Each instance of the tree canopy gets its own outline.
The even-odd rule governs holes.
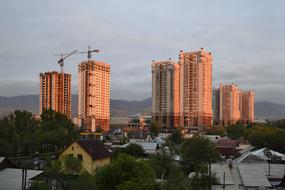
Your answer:
[[[146,189],[151,190],[156,188],[155,179],[155,175],[153,170],[145,160],[137,160],[129,155],[121,154],[116,157],[114,161],[110,163],[110,164],[98,169],[96,176],[96,182],[98,190],[142,190]]]
[[[9,156],[28,155],[32,154],[36,152],[51,152],[56,151],[62,148],[69,143],[79,137],[79,132],[75,129],[71,120],[64,115],[60,113],[55,112],[51,110],[44,110],[41,116],[41,120],[36,120],[31,112],[16,110],[15,112],[7,116],[0,119],[0,155]]]
[[[200,136],[195,136],[191,138],[184,141],[181,148],[181,154],[184,164],[185,168],[193,167],[196,172],[199,168],[201,164],[206,164],[211,163],[217,160],[218,159],[218,155],[215,148],[213,143],[207,139]]]

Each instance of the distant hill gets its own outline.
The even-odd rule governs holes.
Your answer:
[[[24,96],[6,97],[0,97],[0,115],[6,115],[11,112],[17,109],[21,109],[30,111],[37,114],[39,110],[39,95],[22,95]],[[150,114],[151,110],[151,98],[147,98],[147,99],[140,101],[113,100],[111,100],[111,116],[126,116],[130,114],[134,114],[141,113]],[[285,105],[264,101],[262,102],[255,102],[255,118],[260,119],[276,119],[285,118]],[[72,115],[75,116],[77,115],[77,109],[78,95],[72,95]]]
[[[262,119],[278,119],[285,118],[285,105],[283,104],[279,104],[266,101],[261,101],[263,102],[256,102],[255,105],[255,118]]]
[[[6,97],[1,97],[0,95],[0,116],[2,115],[6,115],[11,112],[12,112],[17,109],[23,110],[27,110],[33,113],[37,114],[39,111],[39,96],[37,95],[22,95],[24,96]],[[151,108],[151,98],[150,98],[140,101],[135,101],[115,100],[111,100],[111,116],[126,116],[130,114],[134,114],[141,113],[150,114]],[[72,95],[72,115],[74,118],[77,114],[77,111],[78,95]]]

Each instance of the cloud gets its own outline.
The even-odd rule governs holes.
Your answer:
[[[174,60],[178,60],[178,53],[181,48],[186,51],[197,50],[202,46],[213,53],[214,58],[213,67],[213,74],[214,84],[225,83],[236,83],[243,88],[256,90],[256,100],[268,100],[283,103],[284,75],[284,36],[285,28],[283,24],[285,1],[270,2],[266,1],[251,1],[243,0],[235,2],[225,0],[201,1],[189,1],[183,0],[175,1],[167,0],[153,1],[149,0],[143,1],[91,1],[34,1],[30,0],[24,1],[10,0],[1,3],[0,12],[1,41],[0,48],[0,95],[10,96],[37,92],[38,74],[45,71],[58,70],[57,59],[54,54],[71,51],[75,49],[84,50],[90,45],[102,51],[93,57],[111,64],[111,91],[112,97],[126,99],[143,99],[150,96],[151,88],[151,77],[150,68],[151,60],[167,60],[170,56]],[[72,74],[72,93],[77,93],[77,64],[87,58],[77,55],[65,61],[65,71]],[[14,85],[15,81],[19,81],[19,85]]]

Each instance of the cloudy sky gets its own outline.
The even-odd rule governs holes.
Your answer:
[[[75,49],[86,50],[88,45],[102,51],[93,58],[111,63],[111,99],[123,99],[140,100],[151,96],[151,78],[150,65],[152,60],[178,59],[179,50],[189,51],[196,50],[202,47],[213,53],[213,79],[215,87],[220,83],[235,83],[245,89],[253,89],[256,93],[256,101],[262,101],[267,100],[272,102],[285,103],[285,1],[281,0],[270,1],[266,0],[201,0],[197,1],[185,0],[88,0],[79,1],[71,0],[51,0],[47,1],[29,0],[0,0],[0,96],[13,96],[27,94],[39,94],[39,72],[58,70],[57,58],[53,55],[64,52],[69,52]],[[77,64],[87,57],[79,55],[68,58],[65,64],[65,71],[72,74],[73,94],[77,94]]]

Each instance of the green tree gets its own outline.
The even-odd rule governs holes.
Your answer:
[[[81,175],[77,176],[77,178],[71,181],[69,186],[71,190],[79,190],[77,189],[84,190],[96,190],[96,185],[95,176],[93,175],[91,175],[87,172],[83,172]]]
[[[191,182],[188,176],[183,173],[180,169],[176,168],[176,169],[170,171],[170,173],[168,177],[164,183],[163,182],[160,189],[163,190],[190,190],[194,188],[191,188]]]
[[[34,181],[36,182],[32,182],[31,186],[27,189],[29,190],[51,190],[51,188],[44,182],[38,181]]]
[[[181,132],[181,129],[179,128],[177,128],[168,138],[169,141],[177,145],[180,145],[181,144],[183,140]]]
[[[218,155],[216,151],[215,147],[213,143],[207,139],[200,136],[195,136],[191,138],[186,140],[185,140],[183,144],[182,143],[181,154],[182,158],[184,167],[189,169],[188,172],[192,170],[196,172],[196,176],[198,176],[198,173],[202,164],[209,164],[209,168],[211,163],[217,161],[218,159]]]
[[[0,120],[0,147],[1,147],[0,151],[1,155],[12,155],[16,156],[20,154],[26,153],[30,153],[34,151],[35,151],[33,135],[32,135],[38,125],[37,121],[34,118],[32,113],[25,111],[16,110],[16,111],[8,116],[4,117]]]
[[[273,150],[285,153],[285,130],[281,128],[271,127],[255,127],[251,129],[248,136],[248,141],[254,146],[258,148],[262,148],[267,147]]]
[[[156,178],[161,179],[161,180],[166,179],[169,175],[170,171],[177,167],[174,163],[172,157],[173,156],[166,151],[164,149],[162,152],[155,155],[150,156],[149,162],[151,167],[154,169],[156,176]]]
[[[71,120],[67,118],[67,116],[61,113],[53,111],[54,110],[48,109],[50,110],[44,110],[41,115],[41,119],[40,126],[43,131],[43,135],[40,136],[43,138],[38,140],[50,149],[48,151],[57,151],[61,149],[66,145],[79,138],[79,132],[75,127]]]
[[[212,184],[213,185],[217,185],[218,184],[218,180],[216,176],[215,175],[208,172],[208,169],[206,165],[200,165],[198,173],[198,175],[195,175],[190,178],[191,187],[196,190],[200,190],[211,189]]]
[[[67,174],[80,174],[82,171],[82,161],[78,159],[73,156],[72,156],[66,155],[68,156],[65,156],[63,160],[64,168],[64,172]]]
[[[157,136],[159,133],[160,128],[158,123],[156,122],[152,122],[150,126],[150,132],[153,136]]]
[[[137,160],[134,158],[125,154],[120,154],[112,163],[101,168],[97,171],[96,178],[96,182],[98,190],[127,190],[131,189],[140,190],[148,189],[150,190],[155,189],[155,175],[153,170],[145,160]]]
[[[145,153],[145,152],[141,145],[136,144],[132,143],[130,143],[130,144],[125,147],[126,148],[121,149],[121,151],[131,156],[139,158],[137,157],[144,157]]]
[[[243,126],[240,124],[234,124],[236,125],[232,125],[226,128],[227,135],[231,138],[234,139],[238,139],[245,136],[246,132],[247,129]]]

